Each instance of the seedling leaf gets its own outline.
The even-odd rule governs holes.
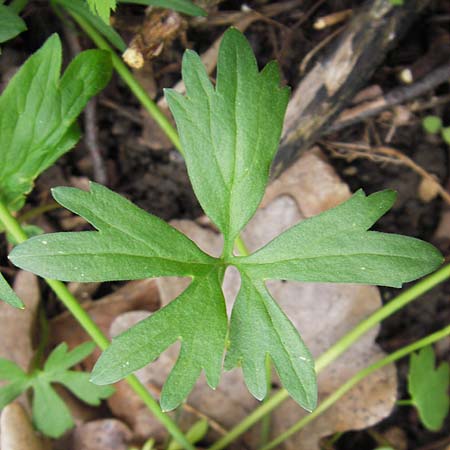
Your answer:
[[[90,375],[89,373],[74,371],[66,371],[52,375],[52,380],[62,384],[72,392],[77,397],[84,402],[94,406],[98,406],[102,399],[106,399],[114,393],[114,388],[110,386],[101,386],[93,384],[90,380]]]
[[[191,182],[197,197],[204,210],[224,234],[226,253],[230,254],[237,235],[253,215],[261,200],[268,180],[270,166],[278,145],[290,89],[279,87],[280,81],[279,71],[276,63],[270,63],[260,73],[250,45],[243,35],[232,27],[225,33],[219,52],[216,89],[211,83],[199,56],[194,52],[186,50],[183,60],[183,77],[188,95],[184,96],[172,90],[166,90],[165,94],[177,124]]]
[[[437,368],[435,368],[435,356],[432,347],[424,347],[419,353],[411,355],[410,362],[410,367],[408,377],[408,390],[413,402],[417,409],[422,422],[427,429],[434,431],[438,431],[442,426],[445,418],[449,411],[449,396],[448,391],[450,380],[450,368],[448,363],[444,362]]]
[[[45,277],[84,282],[95,281],[141,279],[151,277],[176,275],[185,276],[202,275],[209,271],[214,259],[204,253],[187,237],[160,219],[145,212],[121,196],[98,184],[91,183],[89,192],[73,188],[60,187],[53,190],[53,196],[62,205],[83,217],[93,225],[98,231],[47,234],[30,239],[13,250],[9,257],[14,264]]]
[[[230,345],[225,362],[225,369],[229,370],[236,366],[241,366],[248,389],[257,399],[262,400],[267,395],[267,383],[265,365],[266,358],[269,354],[282,383],[293,399],[297,401],[301,406],[310,411],[315,408],[317,401],[316,379],[313,359],[309,351],[301,339],[296,329],[278,306],[267,290],[262,281],[256,281],[241,271],[241,288],[232,311],[230,330]]]
[[[55,391],[49,383],[39,377],[33,381],[33,390],[34,394],[32,408],[32,417],[36,428],[46,435],[53,438],[57,438],[61,436],[68,430],[75,425],[70,412],[65,403]]]
[[[446,144],[450,145],[450,127],[446,126],[448,127],[444,127],[441,132],[442,136],[442,137],[446,143]]]
[[[77,142],[79,133],[76,127],[75,120],[90,98],[101,90],[109,80],[112,70],[109,52],[98,50],[91,50],[81,53],[69,66],[61,80],[59,80],[61,61],[61,44],[57,35],[53,35],[46,42],[43,47],[29,58],[10,82],[0,98],[0,143],[1,153],[0,176],[0,198],[10,210],[17,210],[23,205],[24,195],[31,190],[34,179]]]
[[[109,397],[115,390],[109,386],[96,386],[90,382],[88,373],[67,370],[68,368],[79,362],[91,353],[94,347],[93,343],[85,343],[69,352],[66,344],[62,343],[51,353],[44,366],[44,371],[36,370],[30,374],[26,374],[21,368],[11,361],[0,358],[0,380],[7,380],[11,382],[0,388],[0,409],[13,400],[29,388],[32,388],[34,393],[32,409],[33,413],[33,420],[37,428],[46,435],[55,438],[59,437],[74,425],[70,412],[64,402],[52,387],[52,383],[60,383],[67,387],[75,396],[92,405],[98,405],[102,399]]]
[[[422,122],[422,125],[426,132],[431,133],[429,134],[434,134],[438,133],[441,129],[443,124],[442,123],[442,119],[438,116],[429,115],[424,118]]]
[[[439,266],[443,260],[442,255],[431,245],[417,239],[398,235],[367,231],[377,219],[391,207],[396,195],[393,191],[383,191],[366,197],[361,189],[344,203],[319,215],[303,221],[288,230],[261,249],[248,257],[238,258],[237,266],[242,268],[252,277],[262,279],[283,279],[312,282],[357,283],[372,284],[396,287],[401,287],[402,283],[415,279],[428,273]]]
[[[0,4],[0,43],[8,41],[27,29],[25,22],[8,6]]]
[[[44,366],[44,371],[47,373],[59,372],[62,370],[66,370],[82,361],[91,354],[95,347],[95,344],[91,342],[86,342],[69,351],[66,343],[62,343],[53,350],[47,359]]]
[[[114,382],[139,369],[155,359],[171,345],[180,340],[181,348],[179,357],[163,388],[161,396],[161,408],[166,411],[174,409],[187,397],[203,368],[208,384],[214,389],[219,381],[227,327],[227,319],[224,300],[221,288],[222,270],[213,268],[210,273],[202,277],[194,278],[190,285],[179,297],[157,312],[114,339],[112,344],[102,355],[93,370],[92,381],[98,384],[106,384]]]
[[[9,285],[7,281],[6,281],[0,272],[0,299],[13,306],[17,308],[24,308],[24,304],[21,300]]]

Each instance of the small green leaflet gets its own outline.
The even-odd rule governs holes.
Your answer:
[[[183,77],[188,95],[184,96],[173,90],[166,90],[165,94],[177,124],[191,182],[197,197],[205,212],[221,230],[225,239],[225,254],[231,255],[235,238],[254,214],[262,198],[268,179],[270,166],[278,145],[289,95],[289,88],[279,88],[280,79],[278,67],[275,62],[268,64],[260,73],[250,45],[242,34],[234,28],[225,33],[219,52],[216,89],[211,83],[199,56],[193,51],[186,51],[183,60]]]
[[[338,206],[319,215],[301,222],[273,240],[263,248],[248,257],[236,258],[237,264],[254,278],[265,279],[283,279],[310,282],[359,283],[398,287],[403,283],[416,279],[439,266],[443,261],[442,255],[432,245],[414,238],[392,234],[367,231],[394,203],[396,195],[393,191],[382,191],[366,197],[361,189],[347,201]]]
[[[0,387],[0,409],[7,405],[29,388],[33,390],[34,395],[32,403],[33,421],[37,429],[49,437],[58,438],[66,431],[73,427],[74,423],[68,408],[51,385],[58,382],[63,385],[77,397],[88,404],[96,406],[100,404],[101,400],[109,397],[115,390],[110,386],[97,386],[89,382],[89,373],[68,370],[70,368],[84,359],[93,351],[95,344],[86,342],[68,353],[67,344],[63,343],[53,350],[46,362],[43,370],[37,370],[30,374],[26,373],[12,361],[0,358],[0,379],[10,381],[7,385]]]
[[[205,10],[199,7],[189,0],[117,0],[121,3],[127,3],[144,5],[153,6],[161,8],[171,9],[178,12],[193,16],[206,16],[207,14]]]
[[[408,390],[414,404],[418,410],[420,419],[426,428],[432,431],[436,431],[440,430],[449,411],[449,398],[450,368],[447,362],[442,363],[438,368],[435,368],[435,356],[432,346],[421,349],[418,354],[412,354],[410,360],[410,365],[408,377]]]
[[[181,344],[180,355],[162,391],[161,403],[164,410],[173,409],[185,399],[203,369],[210,387],[219,383],[223,353],[226,346],[225,369],[242,366],[247,387],[260,400],[266,395],[266,358],[271,358],[283,385],[299,404],[310,411],[316,406],[317,394],[314,362],[298,332],[272,298],[265,285],[267,279],[285,279],[325,282],[351,282],[397,286],[428,273],[441,264],[443,258],[433,246],[415,239],[367,230],[393,205],[396,195],[389,190],[366,197],[361,190],[340,206],[296,225],[250,256],[237,258],[232,252],[234,239],[253,215],[262,197],[281,131],[289,90],[279,86],[280,76],[276,64],[270,63],[259,73],[251,47],[240,32],[231,28],[224,35],[219,53],[217,87],[213,87],[197,54],[188,50],[183,58],[183,78],[187,88],[186,97],[167,90],[168,101],[177,123],[191,181],[204,210],[224,234],[224,250],[222,258],[213,258],[202,252],[191,240],[157,218],[146,213],[118,195],[94,183],[87,192],[71,188],[58,188],[52,192],[59,203],[87,220],[98,230],[74,233],[58,233],[34,237],[14,249],[10,256],[15,265],[43,276],[70,281],[102,281],[178,275],[193,278],[189,287],[173,302],[116,338],[99,359],[92,374],[92,380],[100,385],[115,382],[150,362],[178,339]],[[232,312],[227,344],[227,320],[221,287],[224,271],[231,264],[241,273],[241,287]]]
[[[157,217],[150,215],[119,195],[96,183],[91,183],[89,192],[73,188],[62,187],[51,190],[55,200],[68,209],[83,217],[99,231],[68,233],[56,233],[37,236],[28,240],[25,245],[18,245],[8,257],[16,264],[43,277],[56,278],[65,281],[89,282],[94,281],[140,279],[148,277],[169,276],[199,276],[210,272],[215,260],[203,252],[187,237]]]
[[[0,198],[10,210],[17,210],[22,207],[25,194],[31,190],[35,178],[43,171],[50,166],[63,154],[73,147],[79,138],[79,133],[75,120],[91,97],[99,92],[107,83],[111,75],[112,67],[108,52],[97,50],[90,50],[83,52],[74,59],[60,80],[60,73],[62,53],[60,40],[57,35],[52,35],[46,42],[41,49],[29,58],[10,82],[0,98],[0,170]]]
[[[188,288],[175,300],[162,309],[118,337],[104,353],[95,366],[91,380],[95,383],[105,384],[115,382],[157,358],[159,354],[180,338],[181,344],[180,355],[162,390],[161,399],[161,407],[165,412],[174,409],[186,398],[203,369],[208,383],[213,388],[217,387],[221,372],[222,358],[227,330],[227,318],[221,286],[223,269],[213,269],[209,274],[194,279]]]
[[[267,393],[267,385],[265,365],[266,355],[269,354],[284,386],[293,398],[306,409],[310,411],[314,409],[317,401],[316,379],[313,358],[295,328],[273,299],[262,281],[256,281],[241,270],[241,287],[233,309],[231,318],[230,341],[231,345],[225,360],[225,369],[229,370],[239,365],[242,366],[245,381],[250,391],[257,399],[261,400],[265,398]]]
[[[27,29],[25,22],[8,6],[0,4],[0,43],[8,41]]]
[[[0,299],[14,307],[23,309],[24,307],[23,303],[19,297],[15,293],[4,278],[0,272]]]
[[[443,125],[442,120],[439,116],[429,115],[422,120],[422,125],[425,131],[429,133],[434,134],[438,133],[442,128]]]

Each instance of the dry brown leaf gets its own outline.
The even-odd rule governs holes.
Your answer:
[[[14,282],[14,289],[25,305],[25,310],[13,308],[5,303],[0,301],[0,317],[2,317],[2,325],[0,328],[0,357],[12,360],[16,363],[23,369],[27,371],[33,355],[33,336],[35,332],[40,295],[37,277],[29,272],[19,271]]]
[[[1,450],[49,450],[51,446],[47,443],[45,443],[43,439],[39,438],[33,428],[30,420],[25,410],[20,403],[15,402],[6,406],[2,411],[0,423],[1,433],[0,444]]]
[[[86,423],[76,427],[72,434],[70,446],[70,450],[128,450],[128,444],[132,438],[132,432],[124,423],[114,419],[104,419]]]
[[[14,289],[25,305],[25,310],[14,308],[4,302],[0,302],[0,316],[2,319],[2,324],[0,328],[0,357],[13,361],[21,367],[24,371],[28,371],[31,362],[34,354],[34,349],[33,342],[37,328],[37,318],[40,299],[40,294],[38,281],[36,276],[29,272],[19,271],[16,276],[14,283]],[[21,395],[18,400],[26,407],[28,407],[27,401],[25,395]],[[0,381],[0,387],[8,383],[5,381]]]

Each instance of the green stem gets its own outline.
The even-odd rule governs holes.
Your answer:
[[[263,417],[261,423],[260,442],[260,446],[264,445],[268,442],[270,437],[271,416],[272,415],[268,414]],[[267,385],[267,395],[263,401],[263,404],[268,401],[270,395],[272,391],[272,366],[271,359],[269,354],[266,355],[265,365]]]
[[[267,394],[266,398],[262,401],[263,406],[269,400],[272,389],[272,365],[270,355],[266,354],[265,366],[267,385]],[[261,427],[260,440],[260,446],[266,444],[269,439],[270,435],[270,427],[271,421],[270,414],[266,414],[262,419]],[[236,239],[234,244],[237,251],[241,256],[248,256],[250,252],[241,235],[239,235]]]
[[[107,338],[87,313],[79,304],[77,300],[62,282],[50,279],[44,279],[65,306],[75,318],[100,349],[105,350],[109,345],[109,341]],[[166,428],[169,433],[187,450],[195,450],[174,422],[167,415],[163,413],[157,401],[153,398],[145,387],[133,374],[125,378],[130,386],[154,415]],[[15,239],[19,243],[24,242],[28,237],[17,220],[10,212],[3,202],[0,201],[0,221],[4,224],[5,228]]]
[[[240,235],[236,238],[235,243],[235,247],[238,253],[242,256],[248,256],[250,253],[245,243]]]
[[[339,340],[316,360],[316,372],[318,373],[343,353],[364,334],[383,320],[391,315],[432,288],[450,277],[450,263],[422,280],[412,287],[405,291],[361,322],[348,333]],[[256,423],[286,400],[289,396],[288,392],[283,388],[274,395],[250,414],[213,445],[209,450],[219,450],[224,448],[236,439]]]
[[[80,16],[74,12],[66,9],[66,10],[74,19],[83,30],[99,48],[110,52],[113,66],[119,75],[155,121],[182,155],[184,155],[177,132],[168,119],[150,97],[140,83],[136,79],[119,56],[114,51],[105,39],[87,22]]]
[[[295,433],[299,431],[328,409],[359,382],[374,372],[418,350],[450,335],[450,325],[442,329],[398,350],[356,373],[355,375],[337,389],[329,396],[310,414],[304,417],[282,434],[260,450],[268,450],[276,447]]]
[[[402,399],[404,400],[399,400],[395,403],[399,406],[413,406],[414,404],[413,400],[411,399]]]

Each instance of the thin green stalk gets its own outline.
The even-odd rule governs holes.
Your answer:
[[[238,252],[241,256],[247,256],[250,254],[248,249],[241,236],[240,235],[236,238],[235,243],[235,247]]]
[[[344,352],[363,335],[383,320],[443,281],[450,277],[450,263],[402,293],[364,320],[339,340],[316,360],[316,372],[318,373],[322,370]],[[210,450],[219,450],[224,448],[236,439],[256,423],[290,397],[286,389],[282,389],[257,408],[212,446],[211,445]]]
[[[79,304],[77,300],[62,282],[49,279],[44,279],[65,306],[75,318],[100,349],[105,350],[109,345],[109,341],[107,338],[87,313]],[[157,401],[153,398],[145,387],[134,375],[130,375],[126,379],[128,383],[153,414],[166,428],[169,433],[187,450],[194,450],[194,448],[188,441],[182,432],[170,418],[170,417],[163,413]],[[28,237],[17,220],[10,212],[3,202],[0,201],[0,221],[4,224],[5,228],[15,239],[19,243],[24,242]]]
[[[337,389],[329,396],[310,414],[304,417],[291,427],[275,439],[260,450],[268,450],[276,447],[295,433],[299,431],[328,409],[359,382],[374,372],[418,350],[450,335],[450,325],[442,329],[398,350],[356,373],[355,375]]]
[[[261,422],[260,441],[260,446],[265,445],[269,441],[270,435],[271,419],[271,415],[267,413],[263,418]],[[263,402],[264,403],[270,398],[269,396],[272,391],[272,365],[270,355],[266,355],[265,365],[267,385],[267,395]]]
[[[180,153],[183,155],[183,151],[181,145],[177,132],[168,119],[162,112],[153,100],[149,96],[145,90],[132,74],[119,56],[115,52],[104,38],[87,22],[81,16],[70,10],[66,10],[74,19],[83,30],[99,48],[110,52],[113,66],[119,75],[155,121],[160,127]]]
[[[270,414],[266,414],[262,419],[261,425],[260,440],[260,444],[261,446],[267,443],[269,439],[270,435],[270,429],[271,421]],[[272,389],[272,365],[270,355],[266,355],[265,365],[267,385],[267,397],[263,400],[263,404],[269,400]],[[240,256],[248,256],[250,252],[240,234],[235,241],[235,247]]]

